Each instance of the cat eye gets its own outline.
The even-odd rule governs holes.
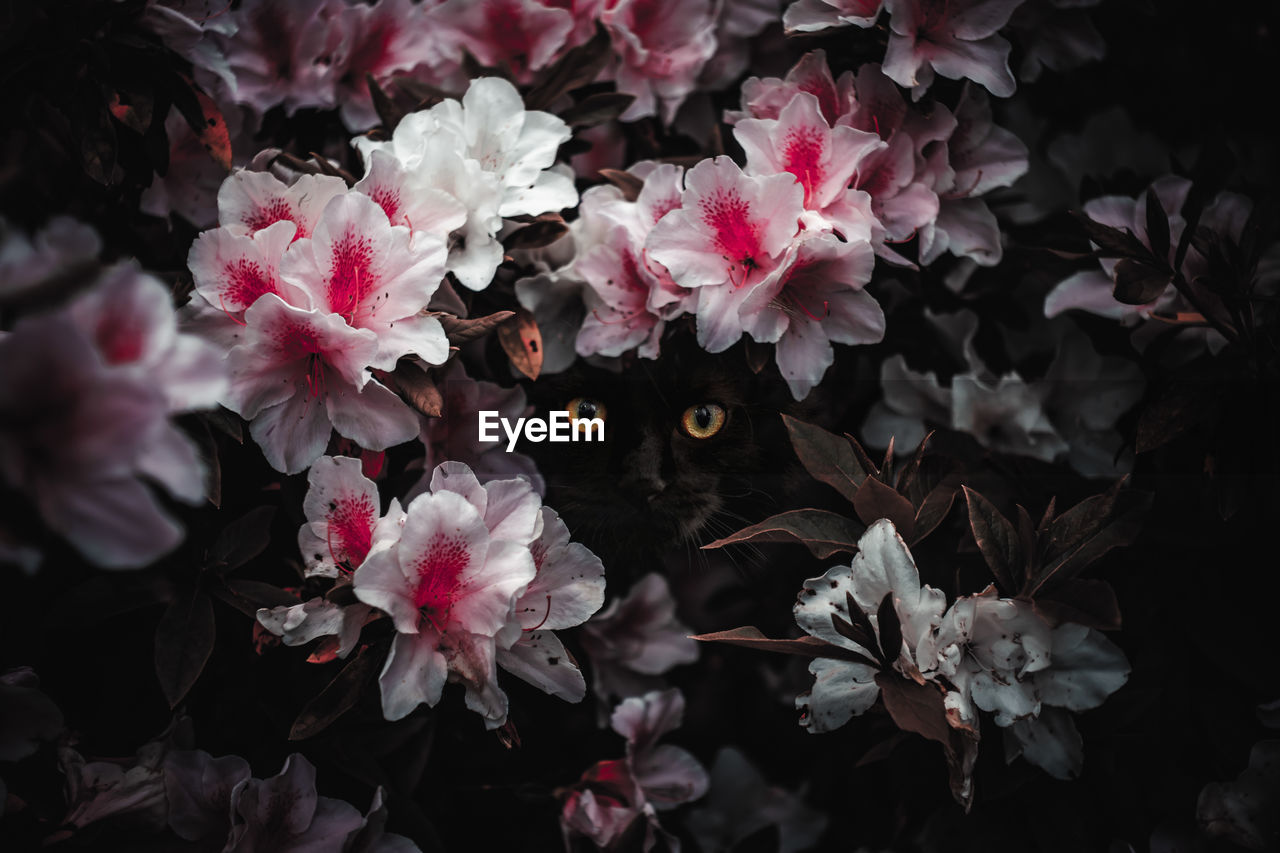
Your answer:
[[[723,427],[727,418],[727,414],[724,408],[714,403],[705,403],[689,407],[683,414],[681,418],[681,426],[685,433],[696,439],[707,439],[718,433]]]
[[[597,419],[606,420],[607,416],[607,409],[603,403],[595,399],[584,397],[576,397],[571,400],[566,407],[572,421]]]

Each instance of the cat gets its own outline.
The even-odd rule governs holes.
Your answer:
[[[542,417],[557,409],[569,409],[572,418],[604,417],[604,441],[521,445],[535,458],[547,484],[547,504],[562,514],[574,536],[602,557],[609,572],[633,575],[660,567],[664,560],[699,561],[699,547],[780,511],[787,481],[797,466],[778,412],[797,408],[774,373],[753,374],[740,346],[715,356],[699,349],[688,336],[667,339],[658,360],[636,359],[617,372],[579,362],[565,372],[534,383],[530,396]]]

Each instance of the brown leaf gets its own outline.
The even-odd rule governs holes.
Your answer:
[[[1011,596],[1018,588],[1013,578],[1020,576],[1023,560],[1016,530],[1006,517],[979,493],[963,486],[963,491],[968,507],[969,520],[975,541],[1001,590]]]
[[[800,462],[811,476],[835,489],[851,502],[855,499],[859,486],[870,472],[860,463],[850,442],[822,428],[783,414],[782,418],[789,434],[792,446]]]
[[[1105,631],[1112,631],[1121,629],[1121,615],[1114,589],[1104,580],[1076,578],[1059,585],[1050,592],[1033,600],[1034,606],[1052,625],[1072,622]]]
[[[950,513],[957,490],[951,484],[941,484],[928,493],[916,512],[914,534],[907,544],[913,547],[935,530]]]
[[[629,172],[608,168],[599,170],[599,176],[621,190],[626,201],[633,202],[637,199],[643,187],[643,180]]]
[[[192,127],[203,147],[220,167],[229,172],[233,163],[231,142],[225,119],[212,99],[201,91],[195,89],[195,94],[199,103],[203,119],[203,127]]]
[[[856,549],[858,540],[864,531],[863,527],[851,519],[825,510],[806,508],[778,514],[726,537],[702,546],[703,549],[711,549],[747,542],[799,542],[805,545],[816,558],[823,559],[839,552],[853,553]]]
[[[445,313],[433,313],[440,321],[451,344],[456,346],[482,337],[517,315],[515,311],[500,311],[483,317],[468,319]]]
[[[635,99],[634,95],[617,92],[601,92],[590,95],[563,111],[560,116],[564,122],[574,128],[591,127],[602,124],[617,118],[624,113]]]
[[[587,42],[570,50],[549,68],[542,72],[542,82],[530,90],[524,98],[527,110],[544,110],[567,92],[593,82],[613,55],[610,36],[598,25],[596,34]]]
[[[942,745],[950,773],[950,784],[953,796],[967,811],[973,802],[972,771],[977,755],[978,732],[962,724],[946,711],[944,703],[945,690],[932,680],[921,683],[904,678],[896,672],[884,671],[876,675],[876,682],[880,689],[884,706],[897,726],[904,731],[913,732]]]
[[[497,327],[497,335],[499,342],[517,370],[529,378],[536,380],[541,370],[543,357],[541,333],[533,316],[527,309],[520,308],[513,317]]]
[[[905,541],[911,539],[914,532],[916,511],[909,501],[890,486],[873,477],[867,477],[858,489],[853,499],[854,508],[863,523],[869,525],[882,518],[888,518]]]
[[[429,417],[441,417],[443,409],[443,397],[430,375],[412,362],[404,361],[397,365],[392,377],[401,394],[416,410]]]

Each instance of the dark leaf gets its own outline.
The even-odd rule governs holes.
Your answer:
[[[920,442],[911,460],[903,469],[899,475],[896,485],[897,492],[909,496],[920,471],[921,464],[924,458],[926,447],[935,432],[930,431]]]
[[[1038,538],[1034,524],[1025,508],[1020,503],[1017,507],[1018,526],[1017,526],[1019,549],[1022,559],[1022,574],[1024,579],[1030,578],[1039,570],[1038,561],[1039,555]]]
[[[366,646],[361,648],[353,659],[346,664],[326,687],[304,706],[290,729],[289,739],[297,741],[309,738],[321,732],[354,706],[365,686],[378,667],[378,655]]]
[[[1146,246],[1128,230],[1115,228],[1092,220],[1084,213],[1077,211],[1070,212],[1087,232],[1091,241],[1099,247],[1096,253],[1097,257],[1130,258],[1152,261],[1150,253]]]
[[[217,429],[238,443],[243,444],[242,422],[239,416],[224,407],[219,407],[203,413],[203,417],[210,426]]]
[[[589,96],[568,108],[560,114],[561,119],[572,127],[592,127],[618,118],[631,104],[636,98],[632,95],[619,92],[601,92]]]
[[[372,73],[366,72],[365,76],[373,106],[384,130],[389,133],[393,132],[406,113],[393,100],[379,84]]]
[[[908,542],[908,546],[914,546],[935,530],[948,516],[952,508],[957,489],[949,484],[941,484],[932,490],[921,503],[914,520],[914,535]]]
[[[859,485],[866,479],[868,472],[859,462],[849,442],[822,428],[783,414],[782,418],[797,457],[808,473],[816,479],[834,488],[850,502],[854,501]]]
[[[712,642],[808,658],[830,658],[862,663],[878,667],[875,662],[858,653],[810,636],[793,639],[772,639],[765,636],[755,626],[745,626],[724,631],[695,635],[690,638],[702,642]]]
[[[514,316],[497,327],[497,335],[499,342],[517,370],[529,378],[536,380],[541,370],[543,355],[541,334],[532,313],[521,307]]]
[[[1000,589],[1007,594],[1013,594],[1017,589],[1014,578],[1020,574],[1023,559],[1019,548],[1017,531],[1004,515],[981,495],[965,486],[963,490],[967,504],[970,524],[976,544],[983,555]]]
[[[1145,213],[1148,241],[1152,252],[1156,259],[1163,260],[1168,258],[1170,246],[1170,233],[1168,217],[1155,191],[1148,190],[1146,197]]]
[[[509,251],[543,248],[557,241],[568,233],[568,227],[559,214],[547,214],[528,225],[512,232],[503,241],[504,248]]]
[[[806,508],[782,513],[701,547],[711,549],[747,542],[799,542],[805,545],[816,558],[823,559],[839,552],[853,553],[856,549],[858,540],[864,531],[863,527],[851,519],[825,510]]]
[[[351,173],[334,165],[330,160],[315,151],[309,153],[312,162],[315,164],[318,174],[341,178],[347,183],[349,187],[354,186],[356,179]]]
[[[881,760],[887,759],[894,749],[906,739],[907,735],[901,731],[897,731],[877,742],[860,757],[855,766],[859,767],[871,764]]]
[[[224,573],[238,568],[264,551],[269,543],[271,525],[276,509],[270,506],[260,506],[227,525],[209,551],[208,564]]]
[[[271,584],[254,580],[233,578],[227,580],[226,587],[232,594],[254,606],[255,613],[258,608],[270,608],[282,606],[290,606],[301,603],[299,596]]]
[[[1071,622],[1106,631],[1112,631],[1121,629],[1121,614],[1114,590],[1107,582],[1101,580],[1076,578],[1057,585],[1047,594],[1037,597],[1034,601],[1035,608],[1053,625]]]
[[[1217,401],[1221,388],[1208,379],[1200,380],[1184,378],[1175,381],[1163,389],[1152,403],[1142,411],[1137,423],[1135,449],[1139,453],[1149,452],[1169,442],[1217,411]]]
[[[831,618],[834,630],[842,636],[874,655],[878,655],[879,651],[878,645],[875,641],[874,635],[863,629],[860,625],[856,625],[841,617],[837,614],[833,613]],[[878,664],[871,662],[871,664],[878,667],[884,663],[882,661]]]
[[[886,709],[896,725],[904,731],[916,733],[943,746],[950,773],[950,783],[953,796],[967,811],[972,802],[971,774],[977,753],[978,734],[975,730],[955,728],[949,718],[944,705],[944,690],[934,682],[919,683],[901,677],[895,672],[886,671],[877,674],[876,679]]]
[[[861,520],[868,526],[882,518],[888,518],[905,541],[913,537],[915,522],[915,509],[908,500],[890,486],[873,477],[866,477],[858,489],[853,500],[855,510]]]
[[[428,417],[441,417],[443,410],[443,396],[428,372],[410,361],[401,361],[391,376],[401,395],[418,411]]]
[[[543,72],[542,82],[530,90],[524,98],[527,110],[544,110],[566,93],[593,82],[605,65],[612,57],[611,40],[603,28],[598,27],[595,35],[587,42],[570,50],[559,60]]]
[[[1151,494],[1120,490],[1126,478],[1118,482],[1108,493],[1088,499],[1062,515],[1050,525],[1045,565],[1029,584],[1026,593],[1035,596],[1073,577],[1112,548],[1131,544],[1139,534],[1151,503]]]
[[[96,575],[72,588],[57,600],[45,624],[55,630],[83,630],[91,628],[112,617],[144,608],[171,602],[174,593],[172,583],[167,578],[135,574],[113,574],[109,575]]]
[[[216,632],[214,614],[210,598],[199,586],[193,585],[170,604],[158,623],[155,636],[155,669],[162,690],[171,708],[175,708],[187,694],[203,670],[213,650]]]
[[[894,604],[893,593],[889,592],[885,595],[880,604],[877,613],[877,624],[882,655],[882,659],[888,666],[899,659],[901,653],[903,640],[900,622]]]
[[[454,319],[461,319],[466,317],[469,313],[466,305],[458,295],[454,285],[456,281],[450,273],[440,284],[432,296],[428,306],[428,312],[441,312],[448,315],[453,315]]]
[[[643,187],[644,180],[628,172],[612,169],[600,169],[598,173],[600,177],[617,187],[622,191],[624,199],[632,202],[637,199]]]
[[[1120,302],[1131,305],[1144,305],[1152,302],[1162,294],[1172,281],[1172,275],[1169,270],[1131,259],[1121,259],[1115,267],[1115,286],[1112,295]]]
[[[205,495],[210,504],[216,508],[221,508],[221,468],[217,445],[207,420],[194,420],[190,434],[197,448],[200,460],[205,470]]]

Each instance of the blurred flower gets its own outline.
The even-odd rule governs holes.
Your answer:
[[[999,97],[1008,97],[1015,91],[1016,83],[1008,65],[1009,43],[997,34],[1023,0],[884,0],[890,15],[890,36],[884,63],[885,74],[904,87],[911,88],[916,97],[933,82],[935,72],[951,79],[971,79]]]

